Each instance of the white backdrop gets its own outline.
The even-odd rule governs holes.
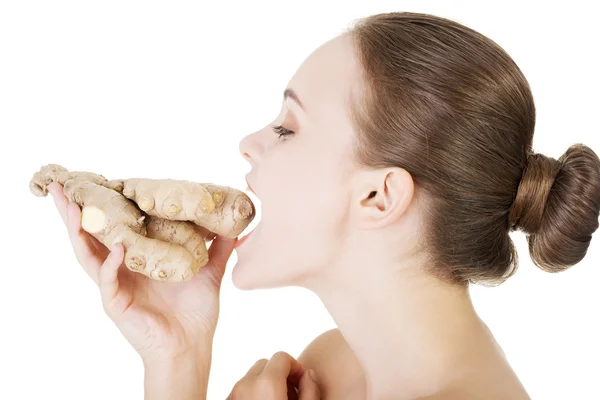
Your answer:
[[[571,143],[582,142],[600,152],[598,118],[600,86],[598,48],[600,28],[590,2],[486,2],[420,2],[416,1],[344,2],[233,2],[79,1],[44,1],[8,0],[0,3],[0,114],[2,205],[0,304],[0,399],[60,398],[65,399],[143,399],[143,371],[141,361],[104,313],[96,287],[77,264],[64,227],[50,197],[38,198],[29,193],[28,184],[33,173],[46,163],[59,163],[72,170],[90,170],[112,178],[136,176],[210,181],[243,189],[249,166],[238,152],[239,139],[271,122],[280,110],[283,89],[302,61],[320,44],[341,32],[353,19],[380,12],[395,11],[429,12],[465,23],[498,42],[515,59],[532,86],[538,112],[534,150],[558,158]],[[553,276],[539,270],[529,261],[524,234],[514,233],[521,260],[519,272],[499,288],[472,287],[475,305],[502,345],[513,366],[534,399],[599,399],[600,348],[598,327],[600,238],[596,238],[583,262],[566,272]],[[315,336],[335,326],[315,296],[298,288],[245,292],[232,287],[229,269],[223,283],[221,317],[215,340],[209,399],[222,399],[255,361],[282,349],[296,356]],[[235,264],[235,251],[229,265]]]

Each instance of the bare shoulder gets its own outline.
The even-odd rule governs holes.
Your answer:
[[[338,329],[332,329],[316,337],[304,350],[298,358],[299,362],[307,369],[315,370],[324,400],[364,400],[366,396],[366,385],[364,373],[358,359]],[[464,375],[464,380],[458,381],[441,393],[418,399],[427,400],[506,399],[519,399],[526,400],[530,398],[514,373],[508,365],[502,355],[495,354],[473,360],[465,360],[469,366]]]
[[[354,353],[338,329],[332,329],[321,334],[308,345],[298,358],[299,362],[307,369],[313,369],[318,377],[323,399],[353,398],[364,399],[365,381],[363,372],[359,362]]]

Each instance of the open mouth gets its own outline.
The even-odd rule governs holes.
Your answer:
[[[262,212],[260,205],[260,201],[250,186],[249,184],[245,192],[255,206],[256,215],[250,223],[243,232],[243,234],[238,237],[238,242],[236,243],[236,247],[246,240],[250,235],[254,231],[260,220]]]

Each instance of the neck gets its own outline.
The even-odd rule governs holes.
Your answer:
[[[366,377],[370,398],[382,399],[389,398],[399,399],[404,398],[410,399],[428,396],[439,392],[448,387],[460,372],[460,365],[477,346],[476,342],[485,338],[485,330],[473,307],[466,288],[443,283],[421,272],[417,265],[409,267],[405,263],[402,268],[392,265],[363,265],[357,268],[346,265],[342,268],[332,268],[336,273],[335,279],[322,279],[310,287],[320,298],[331,314],[341,332],[361,363]]]

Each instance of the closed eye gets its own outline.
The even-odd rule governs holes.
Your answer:
[[[285,128],[281,125],[272,125],[273,131],[279,134],[278,138],[279,137],[280,138],[283,136],[291,135],[295,134],[295,132],[291,130]]]

